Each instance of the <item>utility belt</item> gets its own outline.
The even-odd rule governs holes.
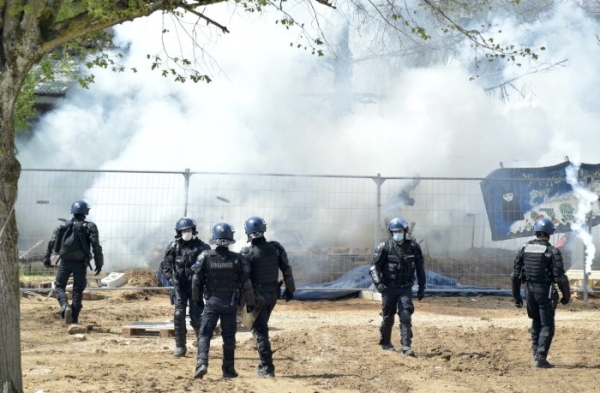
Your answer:
[[[253,284],[253,286],[254,290],[260,294],[264,292],[273,292],[271,291],[277,292],[279,285],[280,284],[276,281],[277,282],[258,284]]]
[[[204,299],[208,299],[213,296],[216,296],[222,299],[223,298],[230,297],[230,305],[239,304],[240,295],[240,291],[238,290],[207,290],[207,288],[204,292]]]
[[[399,288],[401,289],[414,286],[413,285],[413,282],[409,281],[404,281],[398,282],[394,281],[386,282],[384,280],[384,284],[388,287],[393,288]]]

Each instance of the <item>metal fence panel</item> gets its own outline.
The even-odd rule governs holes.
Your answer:
[[[18,200],[15,208],[19,232],[19,248],[23,263],[40,260],[54,227],[59,224],[58,218],[70,218],[69,208],[73,200],[84,199],[92,205],[88,219],[98,224],[107,269],[156,268],[169,242],[173,239],[175,222],[182,216],[195,218],[200,239],[208,241],[212,227],[219,221],[226,221],[234,226],[236,243],[232,248],[237,251],[247,244],[242,223],[254,214],[265,219],[268,227],[267,239],[280,241],[287,249],[299,284],[328,282],[358,266],[371,263],[373,246],[388,237],[387,221],[400,215],[413,225],[412,233],[425,252],[427,269],[454,279],[460,284],[493,289],[507,289],[514,257],[518,247],[529,238],[493,241],[479,183],[483,179],[445,178],[408,178],[372,176],[334,176],[189,172],[161,172],[24,169],[21,174]],[[563,249],[566,267],[583,260],[581,243],[572,242]],[[558,241],[559,233],[550,240]]]

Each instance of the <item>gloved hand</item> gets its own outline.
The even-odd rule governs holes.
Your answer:
[[[44,267],[49,268],[51,267],[51,261],[49,257],[45,257],[43,263]]]
[[[379,293],[383,293],[387,288],[384,284],[381,283],[376,285],[376,288]]]
[[[522,297],[518,297],[514,299],[515,303],[515,307],[520,308],[524,307],[523,306],[523,301]]]
[[[286,289],[283,294],[283,298],[284,298],[286,302],[288,302],[293,299],[293,292],[291,292],[287,289]]]
[[[419,302],[420,301],[424,298],[425,289],[421,287],[418,290],[417,297]]]
[[[566,297],[563,295],[560,301],[561,304],[563,305],[567,305],[569,303],[570,299],[570,297]]]
[[[102,267],[103,265],[96,264],[95,271],[94,269],[95,275],[95,276],[99,275],[102,269]]]

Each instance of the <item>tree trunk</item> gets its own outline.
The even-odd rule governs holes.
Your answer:
[[[3,392],[22,392],[20,334],[20,300],[18,254],[18,235],[14,207],[17,197],[17,189],[20,172],[20,165],[15,156],[13,112],[13,108],[22,82],[13,80],[14,85],[8,88],[10,76],[0,69],[0,300],[0,336],[2,340],[0,347],[0,387]]]
[[[0,20],[0,83],[0,316],[0,388],[2,392],[23,392],[20,339],[20,302],[18,252],[18,233],[14,208],[17,198],[18,181],[21,169],[15,153],[14,133],[14,107],[25,78],[40,53],[36,40],[30,39],[20,31],[19,24],[24,19],[16,20],[10,19],[10,12],[0,7],[4,19]]]

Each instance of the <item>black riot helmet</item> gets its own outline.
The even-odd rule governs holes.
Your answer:
[[[539,233],[537,232],[541,232],[545,233],[548,237],[553,234],[555,229],[553,224],[551,220],[548,218],[543,217],[537,220],[534,225],[534,232]]]
[[[403,218],[399,217],[391,220],[388,225],[388,229],[391,234],[394,231],[398,231],[402,230],[406,233],[408,230],[408,224]]]
[[[248,237],[248,241],[257,238],[264,237],[264,233],[267,229],[265,220],[257,216],[252,216],[245,221],[244,226],[244,230]]]
[[[196,222],[192,219],[188,217],[183,217],[178,220],[176,224],[175,229],[177,236],[181,236],[181,231],[184,229],[190,228],[192,229],[192,233],[193,235],[197,235],[196,224]]]
[[[210,243],[219,246],[228,246],[235,243],[234,236],[234,230],[232,226],[226,222],[219,222],[213,227],[211,236]]]
[[[389,232],[392,236],[395,241],[400,243],[407,239],[408,233],[408,224],[402,217],[398,217],[393,219],[389,222],[388,227]],[[397,231],[403,231],[402,235],[393,233]]]
[[[84,215],[88,215],[90,208],[90,206],[85,201],[81,200],[78,200],[74,202],[73,203],[70,210],[71,214],[75,215],[76,214]]]

